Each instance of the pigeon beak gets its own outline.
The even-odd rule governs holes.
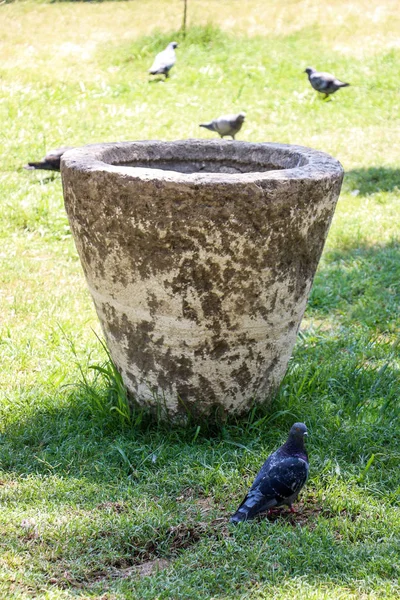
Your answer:
[[[308,432],[304,432],[304,436],[308,436]]]

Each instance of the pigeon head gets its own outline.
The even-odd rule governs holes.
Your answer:
[[[172,43],[171,41],[168,45],[168,47],[174,49],[178,47],[178,43],[174,41]]]
[[[289,435],[288,441],[294,442],[298,444],[303,444],[304,442],[304,437],[308,435],[307,428],[305,424],[300,422],[296,422],[291,428]]]
[[[307,67],[304,72],[308,74],[309,75],[311,75],[314,71],[315,73],[315,69],[312,67]]]
[[[245,115],[246,116],[244,112],[240,112],[237,116],[237,119],[236,119],[239,123],[243,123],[245,119]]]

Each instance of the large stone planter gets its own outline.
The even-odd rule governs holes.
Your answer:
[[[340,190],[343,174],[340,163],[328,155],[304,147],[244,142],[187,140],[174,142],[145,141],[94,145],[69,151],[62,158],[62,174],[65,203],[79,255],[111,355],[131,395],[140,404],[155,408],[158,403],[171,417],[189,410],[192,414],[213,415],[216,408],[225,413],[243,413],[254,403],[268,402],[284,376]]]

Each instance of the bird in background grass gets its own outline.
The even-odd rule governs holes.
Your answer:
[[[208,123],[203,123],[199,125],[199,126],[218,133],[222,139],[225,136],[231,136],[234,141],[235,136],[241,128],[244,122],[245,118],[245,113],[241,112],[239,114],[233,115],[224,115],[217,118],[213,120]]]
[[[284,505],[288,505],[293,513],[292,504],[305,484],[308,476],[309,468],[308,455],[304,445],[304,438],[307,434],[307,426],[303,423],[295,423],[290,430],[287,441],[277,450],[267,458],[257,475],[249,491],[237,510],[230,518],[230,522],[236,524],[253,518],[263,511]]]
[[[214,132],[218,133],[220,137],[229,136],[234,140],[236,135],[240,130],[245,120],[245,113],[241,112],[237,114],[223,115],[207,123],[200,124],[200,126]],[[305,72],[308,76],[311,86],[320,93],[324,94],[325,99],[342,87],[346,87],[351,84],[342,82],[333,75],[325,72],[319,72],[315,69],[311,67],[306,67]],[[150,75],[163,74],[167,79],[170,70],[174,65],[176,61],[175,49],[178,45],[177,42],[170,42],[164,50],[156,55],[154,62],[149,71]],[[60,163],[62,155],[72,147],[61,147],[49,152],[41,161],[35,162],[29,162],[24,168],[30,170],[45,170],[60,171]]]
[[[37,162],[30,162],[23,167],[28,170],[45,170],[60,171],[60,163],[62,155],[68,150],[72,149],[72,147],[61,147],[56,149],[49,152],[41,161]]]
[[[324,94],[324,99],[328,98],[331,94],[335,93],[338,89],[350,86],[350,84],[343,82],[338,79],[332,74],[325,72],[319,72],[312,67],[307,67],[304,72],[307,73],[309,81],[312,87],[318,92]]]
[[[165,79],[169,77],[169,72],[175,64],[176,60],[175,48],[179,47],[178,46],[177,42],[174,41],[169,43],[165,49],[161,52],[157,54],[154,60],[153,64],[149,70],[149,73],[153,75],[159,75],[157,74],[165,75]]]

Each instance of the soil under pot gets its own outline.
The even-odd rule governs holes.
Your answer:
[[[66,209],[84,271],[111,355],[134,401],[171,417],[188,414],[208,416],[247,412],[254,402],[265,403],[271,399],[285,373],[341,187],[343,171],[339,162],[328,155],[305,147],[263,143],[187,140],[172,142],[145,141],[93,145],[69,151],[62,158],[62,176]]]

